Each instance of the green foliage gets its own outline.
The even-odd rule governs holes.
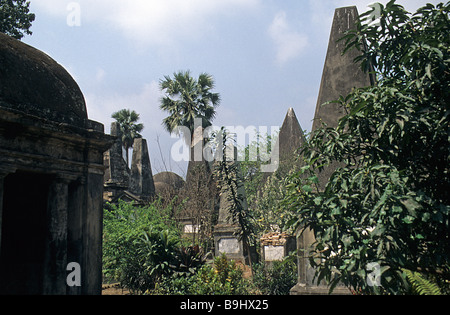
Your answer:
[[[254,264],[254,270],[253,283],[261,295],[290,295],[290,289],[296,284],[298,279],[297,274],[297,262],[296,255],[292,255],[285,258],[285,260],[273,262],[273,265],[269,267],[265,267],[264,263]]]
[[[114,118],[119,125],[122,136],[122,142],[123,146],[127,153],[126,157],[127,165],[129,165],[129,157],[128,155],[129,149],[133,147],[134,139],[143,137],[140,133],[144,129],[144,125],[138,122],[140,118],[140,115],[134,111],[128,109],[124,109],[119,111],[112,114],[112,118]]]
[[[345,37],[347,49],[359,49],[362,55],[358,59],[365,71],[373,71],[378,80],[377,86],[354,90],[351,94],[336,101],[348,112],[335,129],[325,127],[314,132],[303,150],[306,166],[292,177],[286,204],[297,213],[290,223],[297,228],[312,228],[317,241],[311,254],[311,263],[317,270],[317,281],[327,280],[332,288],[339,282],[364,293],[407,293],[409,288],[403,269],[418,270],[443,281],[450,278],[449,261],[450,169],[450,120],[449,116],[450,82],[450,29],[449,16],[450,4],[427,5],[412,15],[391,0],[382,10],[380,24],[367,24],[370,13],[363,14],[356,30]],[[366,267],[371,263],[379,263],[381,275],[381,287],[368,285],[367,278],[373,272]],[[330,165],[339,166],[324,187],[318,186],[317,175]],[[365,51],[361,44],[363,40],[367,43]]]
[[[35,19],[35,14],[29,12],[29,8],[30,2],[25,0],[0,0],[0,32],[4,33],[17,39],[22,39],[25,34],[32,35],[32,33],[30,30],[32,23]]]
[[[157,231],[151,230],[143,232],[141,236],[132,241],[132,245],[128,247],[127,257],[122,261],[121,272],[122,272],[120,281],[123,286],[134,292],[144,293],[153,288],[162,275],[167,275],[173,273],[173,265],[176,261],[176,251],[179,239],[170,234],[168,230]]]
[[[173,271],[177,266],[178,247],[180,236],[176,224],[171,217],[171,209],[157,209],[156,204],[145,207],[137,207],[121,201],[118,205],[110,205],[110,209],[104,211],[103,256],[103,272],[106,278],[114,281],[118,281],[124,286],[135,292],[144,292],[152,288],[160,277]]]
[[[268,174],[261,171],[262,166],[268,162],[263,162],[271,155],[271,143],[278,140],[276,136],[275,140],[271,135],[263,135],[257,134],[257,139],[241,150],[245,160],[240,162],[240,167],[242,171],[243,183],[245,190],[248,203],[249,215],[253,229],[253,238],[259,238],[262,234],[278,230],[278,228],[284,228],[290,217],[291,210],[284,205],[283,201],[287,192],[287,177],[296,167],[298,163],[295,159],[288,161],[285,159],[276,172]],[[258,155],[258,159],[250,158]],[[268,155],[261,159],[261,155]]]
[[[432,283],[430,280],[426,279],[418,272],[413,272],[405,269],[403,270],[406,275],[407,279],[411,284],[413,289],[413,292],[419,295],[442,295],[441,289],[439,287],[436,283]]]
[[[210,92],[214,87],[214,79],[210,74],[203,73],[196,79],[191,77],[190,71],[181,71],[174,74],[173,79],[166,75],[164,79],[160,81],[160,89],[164,92],[164,96],[161,101],[160,109],[171,114],[163,120],[163,125],[168,132],[179,134],[179,127],[185,127],[189,129],[190,133],[190,137],[194,136],[195,119],[201,119],[203,129],[204,128],[211,126],[211,121],[215,118],[216,110],[220,103],[220,94]],[[186,138],[187,141],[191,141],[192,138]]]
[[[269,159],[271,154],[272,144],[277,139],[273,139],[271,135],[261,135],[258,131],[256,134],[256,140],[253,141],[244,148],[240,148],[240,156],[245,157],[240,163],[241,170],[245,189],[249,205],[254,203],[258,199],[257,196],[264,181],[264,175],[261,171],[262,166],[266,164],[264,161]]]
[[[226,256],[224,255],[215,258],[213,267],[205,266],[196,274],[197,280],[192,287],[193,293],[200,295],[242,295],[246,294],[246,282],[243,278],[243,272],[241,268],[237,266],[234,261],[228,261]]]
[[[213,266],[205,265],[197,271],[194,275],[181,277],[166,277],[158,284],[157,289],[152,293],[157,294],[184,295],[242,295],[249,294],[250,282],[243,278],[243,270],[233,261],[228,261],[226,256],[224,255],[215,258]]]
[[[232,140],[229,136],[226,130],[222,127],[221,131],[214,137],[220,138],[221,145],[219,146],[220,154],[216,154],[221,158],[215,162],[214,175],[217,181],[217,186],[221,196],[225,195],[227,198],[227,211],[230,215],[229,221],[238,224],[241,228],[241,235],[239,235],[247,244],[252,233],[251,219],[247,208],[244,185],[242,177],[239,163],[235,160],[234,156],[230,157],[227,147]],[[231,148],[234,148],[234,144],[232,144]]]

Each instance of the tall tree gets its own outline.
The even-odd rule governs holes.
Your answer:
[[[25,0],[0,0],[0,32],[2,32],[17,39],[22,39],[25,34],[30,35],[33,33],[30,30],[32,23],[35,19],[35,14],[29,12],[29,8],[30,2]]]
[[[139,119],[140,119],[140,115],[134,111],[128,109],[124,109],[112,114],[112,118],[114,118],[119,124],[122,135],[122,142],[123,146],[126,151],[126,161],[129,166],[129,150],[133,147],[134,139],[143,137],[140,133],[144,129],[144,125],[142,123],[138,123]]]
[[[437,282],[445,292],[449,292],[450,268],[450,231],[449,227],[450,207],[450,93],[450,3],[434,5],[428,4],[412,15],[393,0],[384,6],[380,4],[381,12],[379,23],[372,23],[373,11],[362,14],[358,28],[345,37],[347,49],[357,49],[362,53],[358,59],[365,71],[374,71],[378,80],[377,86],[354,90],[351,94],[336,101],[347,110],[348,115],[341,119],[337,128],[323,128],[316,131],[303,151],[307,164],[301,170],[308,175],[302,179],[301,173],[291,177],[290,192],[287,202],[297,215],[292,221],[296,226],[313,230],[317,241],[311,253],[311,264],[316,267],[318,280],[327,279],[333,285],[343,283],[359,292],[368,293],[410,293],[405,270],[418,272],[426,278]],[[343,165],[334,172],[323,191],[318,191],[318,174],[324,167],[336,161]],[[368,43],[365,48],[360,43],[364,40]]]
[[[165,94],[161,101],[160,109],[171,114],[163,120],[163,125],[168,132],[179,134],[178,127],[185,127],[189,129],[190,135],[184,134],[186,142],[192,142],[194,134],[195,123],[195,119],[201,119],[203,129],[204,128],[211,126],[216,114],[216,109],[220,103],[220,94],[212,92],[215,85],[213,77],[205,73],[200,74],[197,80],[192,77],[189,71],[181,71],[174,74],[173,79],[166,75],[164,79],[160,81],[160,88]]]

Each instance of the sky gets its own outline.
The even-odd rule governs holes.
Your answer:
[[[217,126],[254,126],[259,130],[281,126],[289,108],[294,108],[301,127],[307,131],[311,131],[334,11],[338,7],[357,5],[359,13],[366,12],[373,0],[128,0],[31,0],[31,11],[37,15],[31,30],[34,35],[25,37],[22,41],[45,52],[65,68],[76,80],[85,97],[89,119],[103,123],[107,134],[110,130],[112,113],[126,108],[138,112],[145,127],[142,135],[148,142],[153,174],[170,170],[185,178],[187,162],[180,160],[171,152],[181,140],[171,136],[162,126],[162,120],[168,115],[159,109],[162,93],[159,88],[159,80],[181,70],[190,70],[194,78],[205,72],[213,76],[215,81],[214,91],[221,94],[221,103],[213,124]],[[422,0],[398,0],[411,13],[428,2],[436,4],[442,1]]]

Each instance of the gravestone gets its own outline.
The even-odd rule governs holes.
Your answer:
[[[186,181],[180,192],[181,198],[187,200],[180,214],[178,219],[182,222],[185,227],[186,234],[195,235],[210,235],[212,217],[217,211],[219,201],[218,200],[216,184],[213,174],[213,164],[208,161],[203,153],[206,152],[205,145],[205,141],[203,133],[203,129],[200,125],[194,132],[190,150],[190,159],[186,177]]]
[[[304,133],[298,121],[297,117],[293,108],[289,108],[275,144],[272,149],[271,156],[271,163],[276,166],[276,171],[272,173],[263,173],[262,182],[264,184],[270,176],[276,175],[280,177],[286,176],[294,167],[298,166],[301,162],[299,159],[299,150],[305,142],[305,138]]]
[[[180,195],[180,191],[181,191],[185,184],[184,179],[180,176],[172,172],[162,172],[153,176],[153,178],[155,189],[155,195],[163,200],[169,201],[176,197],[176,196]]]
[[[236,165],[235,171],[238,173],[235,175],[238,179],[237,195],[239,200],[237,201],[232,200],[232,192],[228,189],[220,193],[220,204],[219,209],[218,222],[214,229],[215,255],[218,256],[222,254],[226,254],[227,258],[244,263],[248,263],[249,259],[248,249],[244,247],[244,243],[240,236],[242,229],[237,220],[230,211],[231,202],[240,202],[240,206],[246,211],[248,206],[244,187],[240,181],[240,171],[237,159],[237,148],[233,146],[227,148],[228,153],[227,156],[232,158],[228,160],[228,163]]]
[[[153,181],[153,177],[147,143],[146,139],[138,138],[134,140],[133,149],[133,153],[131,169],[130,184],[130,192],[138,196],[143,200],[147,201],[154,197],[155,193],[155,186]]]
[[[104,170],[102,154],[112,146],[114,140],[104,133],[104,125],[88,119],[84,97],[77,84],[64,68],[44,53],[0,32],[0,273],[0,295],[82,294],[86,295],[101,294],[102,276],[102,206]],[[71,286],[67,280],[69,264],[79,266],[81,286]]]
[[[292,252],[296,250],[296,242],[295,237],[285,232],[272,232],[262,236],[260,239],[261,245],[261,256],[266,266],[270,266],[273,262],[278,261],[282,261],[286,257]]]
[[[346,7],[336,9],[332,27],[328,49],[325,63],[322,78],[313,125],[313,132],[322,126],[322,123],[326,123],[330,127],[336,127],[340,119],[345,115],[345,111],[338,104],[332,103],[324,105],[327,102],[339,99],[340,96],[346,96],[355,88],[359,88],[369,86],[374,84],[373,78],[361,70],[360,65],[355,63],[354,60],[360,53],[355,50],[350,50],[343,56],[345,41],[337,41],[344,36],[346,31],[351,30],[356,28],[356,24],[359,15],[356,6]],[[295,295],[308,294],[328,294],[328,287],[322,283],[318,285],[313,281],[315,270],[310,266],[308,254],[315,240],[313,231],[309,230],[305,230],[297,240],[297,244],[299,255],[298,263],[299,269],[299,276],[298,283],[295,287],[291,289],[291,294]],[[323,189],[334,171],[338,165],[333,164],[318,174],[319,180],[319,189]],[[347,294],[350,292],[345,288],[339,287],[334,290],[334,294]]]
[[[291,167],[294,162],[295,158],[298,157],[298,151],[301,146],[306,142],[305,138],[304,133],[298,121],[297,117],[293,108],[289,109],[279,133],[278,141],[279,145],[274,147],[279,149],[280,167],[286,166]]]
[[[104,193],[104,199],[108,201],[116,200],[124,191],[128,190],[130,182],[130,171],[123,156],[122,133],[118,122],[113,122],[111,125],[110,135],[116,138],[113,145],[104,155],[104,164],[106,168],[105,172],[104,181],[105,190]]]
[[[122,133],[119,123],[113,122],[111,125],[111,135],[116,139],[111,149],[104,153],[104,164],[106,169],[104,179],[104,202],[116,203],[120,200],[138,205],[144,205],[154,197],[156,189],[154,184],[147,142],[145,139],[138,138],[134,140],[133,147],[133,153],[131,165],[131,170],[128,166],[123,156],[123,150]]]

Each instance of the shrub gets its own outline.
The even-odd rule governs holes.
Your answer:
[[[233,261],[228,261],[226,256],[224,255],[215,258],[213,265],[204,265],[194,274],[186,276],[164,277],[161,282],[157,285],[154,294],[183,295],[242,295],[249,294],[250,288],[250,281],[243,279],[243,270]]]
[[[142,293],[153,288],[155,284],[163,274],[172,272],[171,265],[177,265],[177,253],[180,236],[174,220],[170,219],[168,209],[158,210],[154,204],[146,207],[136,207],[123,201],[116,205],[109,205],[110,210],[104,210],[103,255],[103,274],[109,281],[117,281],[134,293]]]
[[[290,290],[297,282],[297,265],[295,259],[295,255],[286,258],[285,260],[273,262],[272,266],[266,267],[264,263],[254,264],[254,270],[253,283],[259,292],[264,295],[289,295]]]

